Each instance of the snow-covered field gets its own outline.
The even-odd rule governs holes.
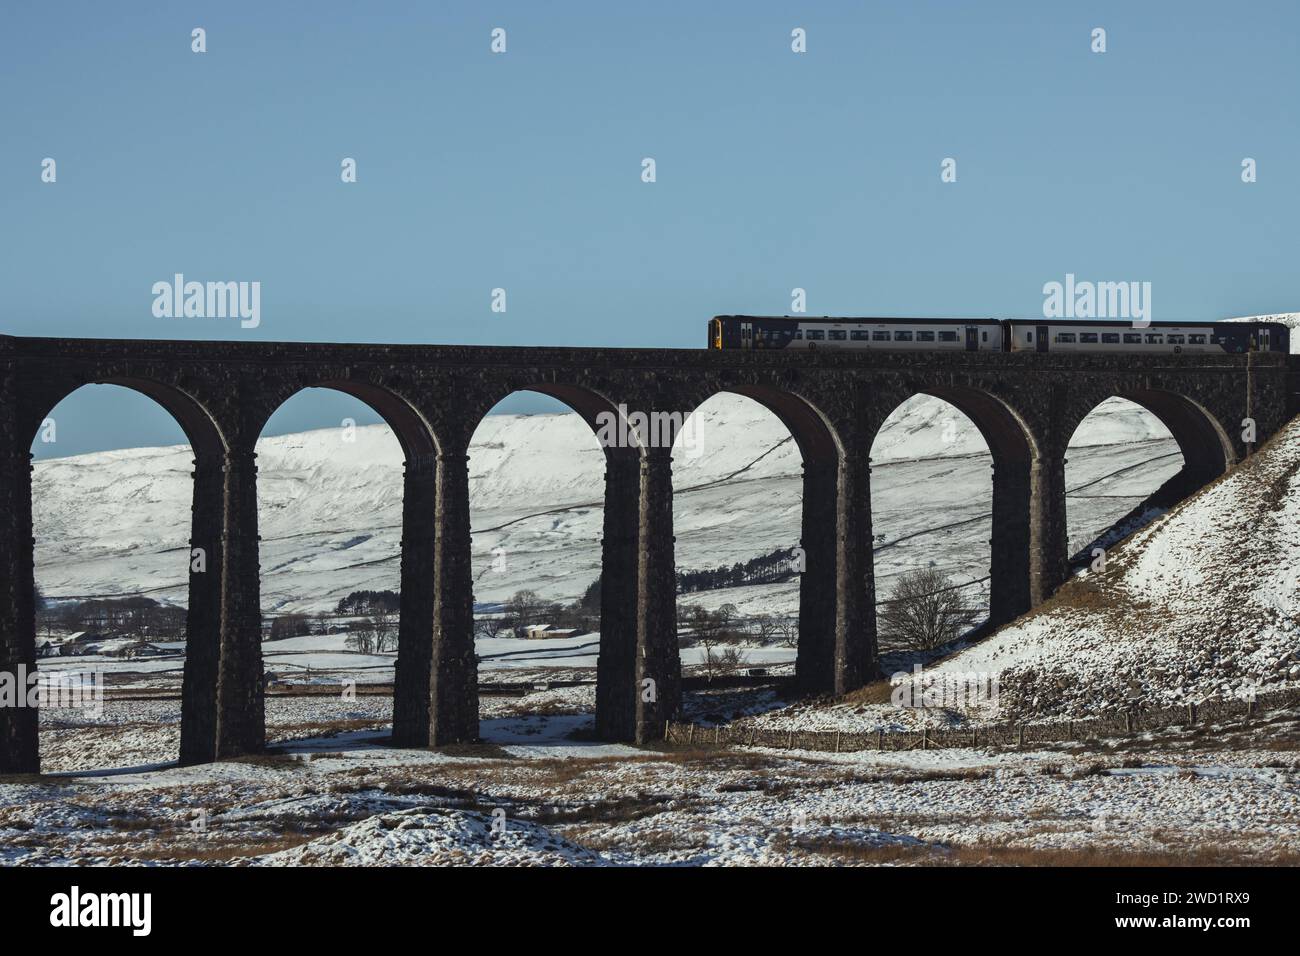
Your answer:
[[[1269,724],[1105,742],[1095,750],[872,752],[839,755],[748,749],[691,751],[642,749],[584,742],[569,735],[589,724],[586,689],[546,692],[555,714],[537,717],[538,700],[485,701],[482,745],[445,752],[396,750],[384,745],[388,700],[273,699],[267,704],[272,753],[262,757],[182,769],[166,763],[174,752],[178,712],[172,703],[112,702],[96,727],[51,726],[43,736],[50,770],[83,768],[81,773],[0,781],[0,861],[7,864],[482,865],[719,865],[1208,862],[1295,863],[1300,842],[1300,756],[1296,750],[1297,714],[1275,716]]]

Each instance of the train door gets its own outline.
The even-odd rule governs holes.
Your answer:
[[[741,322],[741,343],[740,347],[743,349],[749,349],[753,347],[753,332],[752,323],[746,322]]]
[[[1259,331],[1260,350],[1266,352],[1271,350],[1270,344],[1271,330],[1267,328],[1261,327]]]
[[[1049,336],[1048,326],[1044,325],[1035,326],[1036,347],[1037,352],[1048,352]]]
[[[978,328],[973,326],[968,326],[966,329],[966,350],[971,351],[978,350],[979,346],[978,332]]]

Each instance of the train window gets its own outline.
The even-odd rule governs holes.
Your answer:
[[[1120,335],[1117,333],[1101,333],[1101,340],[1103,344],[1116,344],[1120,343]]]
[[[1206,344],[1206,335],[1202,334],[1191,334],[1188,336],[1189,344]]]
[[[896,331],[894,334],[894,341],[913,341],[913,333],[910,331]]]
[[[1185,344],[1185,337],[1181,334],[1169,334],[1166,339],[1167,343],[1172,344]]]
[[[803,330],[795,330],[793,335],[794,339],[799,340],[803,340]]]
[[[1080,343],[1085,343],[1096,344],[1098,341],[1098,333],[1079,333],[1079,339]]]
[[[829,330],[828,336],[830,340],[845,340],[847,336],[846,330]]]
[[[813,340],[821,340],[825,338],[825,333],[823,330],[809,329],[807,335],[808,339]]]
[[[1026,341],[1032,343],[1033,339],[1034,332],[1030,331],[1026,333]]]
[[[1146,334],[1146,344],[1163,344],[1163,334]]]
[[[1140,344],[1142,341],[1142,336],[1137,333],[1125,333],[1123,336],[1123,342],[1126,344]]]
[[[982,332],[982,341],[987,342],[988,340],[988,333],[989,332],[986,331]]]
[[[852,330],[850,333],[851,340],[858,341],[865,341],[869,339],[869,332],[862,330]]]
[[[891,341],[891,334],[887,331],[876,331],[872,333],[872,341]]]
[[[916,332],[916,337],[917,341],[931,342],[935,341],[935,333],[932,331],[925,331],[924,330]]]
[[[1056,343],[1061,343],[1070,344],[1074,343],[1076,338],[1074,333],[1058,333],[1055,338]]]
[[[938,334],[938,340],[944,342],[956,342],[959,338],[958,333],[954,331],[940,331]]]

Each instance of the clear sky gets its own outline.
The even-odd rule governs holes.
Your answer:
[[[1041,314],[1044,283],[1065,278],[1151,281],[1154,319],[1203,318],[1300,309],[1300,39],[1300,3],[1278,2],[752,2],[452,2],[65,3],[8,2],[0,16],[0,333],[101,337],[703,347],[707,317],[726,312],[787,313],[796,286],[813,314],[1008,316]],[[85,389],[59,408],[78,424],[41,455],[179,440],[165,415]],[[180,272],[192,280],[261,282],[261,326],[249,330],[230,319],[155,318],[151,286]],[[338,405],[297,401],[268,432],[338,424]],[[490,52],[492,28],[506,29],[506,53]],[[192,28],[206,29],[207,53],[191,52]],[[357,160],[357,183],[340,181],[344,157]],[[491,312],[491,289],[506,289],[507,312]],[[793,28],[807,30],[807,53],[791,52]],[[941,162],[956,159],[957,182],[941,183]],[[1257,182],[1242,183],[1241,161],[1256,160]],[[57,182],[41,182],[44,158],[57,161]],[[644,157],[655,159],[657,182],[641,182]],[[1106,53],[1091,52],[1095,27],[1106,29]]]

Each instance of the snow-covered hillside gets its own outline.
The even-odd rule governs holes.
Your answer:
[[[1167,707],[1226,697],[1249,699],[1252,693],[1300,683],[1300,418],[1287,425],[1251,459],[1110,550],[1103,568],[1082,572],[1036,612],[1010,624],[991,637],[923,671],[921,686],[951,686],[965,675],[978,675],[980,685],[997,684],[995,697],[943,710],[902,710],[887,703],[800,706],[759,718],[759,722],[803,729],[852,730],[969,718],[984,720],[1080,718],[1133,705]]]
[[[353,589],[397,589],[402,487],[402,453],[386,425],[265,437],[258,445],[262,601],[265,611],[328,608]],[[490,605],[527,586],[555,600],[574,600],[599,574],[604,465],[602,452],[587,426],[575,414],[487,416],[470,446],[471,500],[477,601]],[[181,446],[124,450],[36,462],[33,491],[38,582],[46,594],[57,597],[138,593],[184,603],[192,453]],[[899,571],[933,562],[964,582],[987,575],[991,461],[979,433],[956,409],[936,399],[918,396],[887,421],[874,446],[873,501],[875,532],[884,536],[876,558],[882,594]],[[679,454],[675,462],[677,561],[683,569],[725,566],[799,542],[801,489],[799,452],[782,425],[761,406],[737,395],[718,395],[699,409],[699,454]],[[1154,418],[1129,403],[1114,401],[1099,407],[1076,434],[1066,479],[1081,490],[1070,498],[1071,539],[1082,545],[1177,470],[1181,462],[1170,436]],[[797,607],[797,584],[702,593],[699,603],[736,603],[744,613]]]

